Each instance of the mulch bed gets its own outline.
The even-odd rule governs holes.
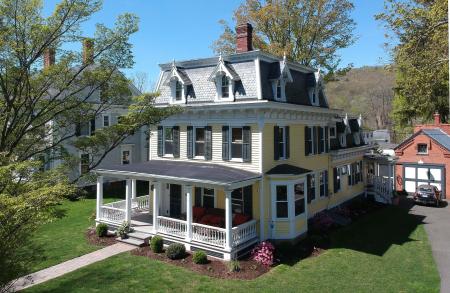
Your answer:
[[[192,260],[192,254],[187,253],[185,258],[180,260],[172,260],[166,257],[165,253],[155,253],[151,251],[149,247],[143,247],[133,250],[131,253],[135,255],[149,257],[149,258],[161,261],[178,266],[212,277],[223,279],[244,279],[248,280],[257,278],[270,270],[270,267],[264,266],[249,258],[239,260],[240,268],[241,268],[239,272],[230,272],[226,262],[208,257],[209,262],[206,264],[194,264]]]
[[[98,237],[95,230],[96,229],[90,228],[85,232],[85,236],[88,243],[92,245],[101,246],[108,246],[117,243],[115,235],[109,235],[105,237]]]

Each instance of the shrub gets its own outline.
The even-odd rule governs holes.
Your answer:
[[[192,258],[194,263],[197,264],[206,264],[208,262],[206,253],[203,251],[202,251],[198,250],[200,251],[195,251],[193,254],[193,258]]]
[[[329,243],[329,239],[327,236],[323,235],[314,234],[309,237],[309,240],[312,246],[317,247],[323,248],[327,247]]]
[[[166,250],[166,255],[168,258],[173,260],[178,259],[184,258],[186,254],[186,250],[184,245],[179,243],[172,243],[174,244],[170,244]]]
[[[228,268],[230,272],[239,272],[241,268],[240,265],[239,261],[235,260],[233,260],[228,263]]]
[[[132,229],[130,227],[129,222],[125,221],[124,221],[118,229],[117,232],[118,236],[123,239],[126,238],[128,233],[132,231]]]
[[[102,223],[101,223],[97,225],[96,229],[96,233],[98,237],[103,237],[107,236],[108,230],[108,226],[106,224]]]
[[[151,238],[150,242],[150,246],[151,250],[155,253],[161,253],[163,250],[163,238],[159,236],[155,236]]]
[[[256,246],[252,251],[252,258],[257,262],[261,264],[266,266],[270,266],[273,265],[274,259],[274,254],[275,248],[270,242],[266,241],[264,241]]]

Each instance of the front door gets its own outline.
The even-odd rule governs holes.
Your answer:
[[[181,214],[182,196],[182,186],[177,184],[170,184],[170,195],[169,193],[170,201],[170,217],[176,218],[180,218]]]

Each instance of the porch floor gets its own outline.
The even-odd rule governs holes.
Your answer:
[[[134,214],[131,218],[131,227],[136,231],[147,233],[152,233],[153,231],[153,215],[147,212],[141,212]]]

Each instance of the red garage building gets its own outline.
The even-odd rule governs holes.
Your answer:
[[[415,125],[414,134],[398,145],[395,149],[395,153],[398,158],[395,170],[396,186],[396,190],[405,190],[408,192],[415,192],[418,185],[423,184],[428,184],[436,186],[441,192],[442,199],[446,198],[446,192],[448,189],[450,194],[450,182],[445,179],[450,178],[450,174],[446,173],[450,171],[450,124],[443,124],[441,123],[439,114],[434,114],[434,124],[422,125]]]

